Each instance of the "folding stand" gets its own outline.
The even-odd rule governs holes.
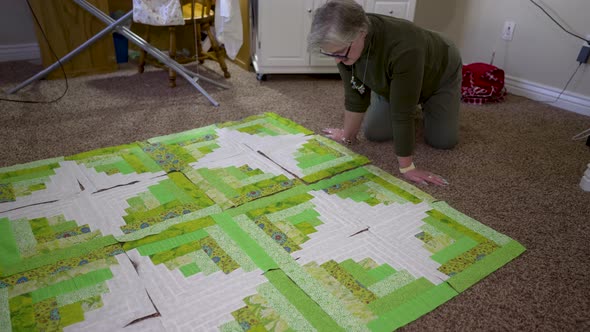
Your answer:
[[[209,100],[215,106],[219,106],[219,103],[210,96],[197,82],[199,78],[222,88],[230,88],[227,86],[193,72],[189,70],[171,58],[166,54],[148,43],[133,32],[127,27],[122,24],[132,17],[133,11],[129,12],[117,20],[115,20],[95,7],[91,4],[84,0],[72,0],[90,13],[108,25],[107,27],[78,47],[50,66],[6,93],[11,94],[19,90],[33,82],[46,76],[52,71],[59,67],[60,63],[64,63],[68,61],[83,50],[104,36],[115,30],[119,33],[173,70],[183,77]]]

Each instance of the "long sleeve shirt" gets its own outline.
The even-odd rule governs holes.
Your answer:
[[[392,123],[394,143],[396,154],[401,157],[413,155],[415,141],[415,128],[414,119],[417,105],[428,99],[437,89],[448,62],[448,45],[442,37],[436,33],[419,27],[407,20],[375,14],[367,14],[370,21],[369,30],[365,39],[365,45],[360,57],[352,66],[338,64],[339,71],[344,83],[345,95],[345,109],[352,112],[365,112],[370,104],[371,90],[389,100],[392,117]],[[364,83],[366,90],[362,96],[357,90],[353,90],[350,82],[353,71],[358,86]]]

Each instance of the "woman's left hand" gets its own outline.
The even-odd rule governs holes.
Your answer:
[[[402,174],[407,179],[420,184],[426,184],[424,185],[432,184],[440,186],[445,186],[449,184],[445,179],[440,176],[425,170],[422,170],[417,168]]]

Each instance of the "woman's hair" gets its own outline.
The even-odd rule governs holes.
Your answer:
[[[308,50],[312,51],[316,51],[323,45],[345,45],[351,43],[358,35],[362,31],[368,31],[369,21],[362,7],[353,0],[329,0],[326,4],[316,10],[313,19],[311,30],[308,36]]]

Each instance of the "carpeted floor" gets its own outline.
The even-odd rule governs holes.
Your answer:
[[[415,163],[446,178],[451,184],[443,188],[428,186],[421,189],[486,225],[517,240],[528,249],[523,255],[446,304],[402,329],[406,331],[577,331],[590,330],[590,193],[582,191],[578,185],[590,159],[590,151],[583,141],[573,141],[572,136],[590,127],[590,118],[509,94],[506,103],[486,106],[462,105],[460,144],[452,151],[437,151],[424,144],[422,136],[418,135]],[[29,104],[0,101],[0,167],[107,147],[241,118],[263,112],[273,112],[292,119],[318,133],[324,127],[341,125],[343,107],[341,83],[337,76],[272,75],[264,82],[257,81],[255,75],[230,63],[230,89],[220,89],[206,83],[201,84],[222,106],[215,108],[181,77],[176,88],[168,89],[166,72],[152,67],[140,75],[128,64],[116,73],[68,79],[69,91],[59,102],[50,104]],[[391,142],[380,143],[363,142],[352,149],[370,158],[377,166],[399,177]],[[0,98],[49,100],[61,95],[65,85],[63,80],[38,81],[14,95],[0,94]],[[13,87],[39,71],[41,67],[25,62],[0,63],[0,90]],[[220,71],[213,63],[198,68],[203,75],[222,81]]]

